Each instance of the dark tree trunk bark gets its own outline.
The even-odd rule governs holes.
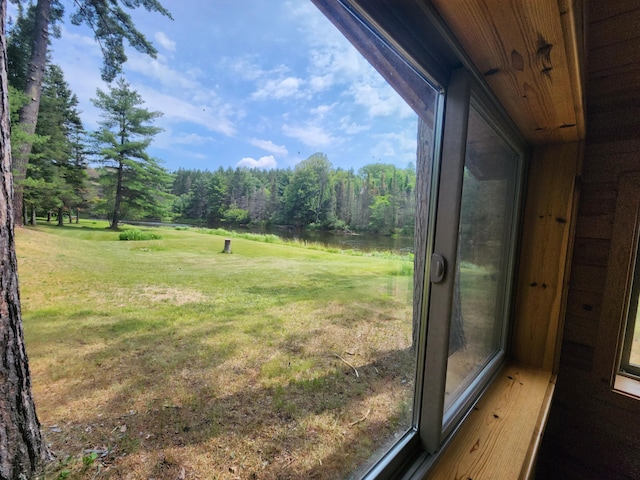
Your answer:
[[[0,0],[0,188],[1,192],[0,197],[0,480],[13,480],[21,478],[31,478],[44,463],[50,460],[51,456],[42,435],[32,396],[28,360],[24,344],[17,272],[17,261],[15,252],[13,190],[11,171],[11,154],[9,116],[5,25],[6,11],[6,0]]]
[[[69,222],[67,223],[71,224],[73,223],[72,212],[70,208],[68,214],[69,218]]]
[[[31,211],[30,225],[36,225],[37,223],[36,214],[36,210],[35,206],[32,206]]]
[[[416,182],[416,211],[414,241],[414,296],[413,333],[412,340],[413,346],[417,345],[422,312],[422,308],[426,307],[426,298],[423,302],[424,283],[428,277],[425,272],[426,260],[426,244],[430,205],[433,145],[433,123],[428,124],[420,117],[418,121],[417,143]]]
[[[51,0],[38,0],[35,15],[35,24],[32,55],[29,63],[25,91],[29,101],[21,110],[19,114],[19,122],[27,133],[31,135],[35,133],[40,101],[42,83],[47,57],[51,5]],[[13,196],[13,200],[15,216],[15,226],[23,226],[23,183],[26,177],[28,162],[32,147],[32,143],[28,141],[21,144],[12,165],[15,190]]]
[[[64,211],[62,207],[60,207],[58,211],[58,216],[57,225],[61,227],[64,226]]]
[[[75,222],[77,224],[79,224],[79,208],[76,209]]]
[[[123,176],[123,172],[124,168],[122,161],[120,161],[118,166],[117,177],[116,194],[112,222],[110,226],[111,229],[117,230],[119,225],[120,217],[120,212],[122,197]]]
[[[47,220],[45,221],[50,222],[51,222],[51,211],[48,211],[47,214]]]

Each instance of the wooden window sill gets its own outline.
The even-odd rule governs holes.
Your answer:
[[[621,394],[626,395],[640,399],[640,380],[639,380],[622,375],[616,375],[615,380],[614,387],[614,391]]]
[[[506,365],[469,415],[450,443],[441,454],[429,473],[425,478],[433,480],[446,478],[482,480],[507,480],[532,478],[536,457],[549,412],[555,384],[556,376],[550,372],[512,363]]]

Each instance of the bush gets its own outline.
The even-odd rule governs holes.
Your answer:
[[[137,229],[128,229],[120,233],[119,239],[125,241],[137,241],[152,240],[161,239],[161,236],[155,233],[144,231]]]

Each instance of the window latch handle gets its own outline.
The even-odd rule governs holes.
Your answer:
[[[433,283],[439,283],[443,281],[446,273],[446,261],[444,257],[440,254],[434,253],[431,258],[430,281]]]

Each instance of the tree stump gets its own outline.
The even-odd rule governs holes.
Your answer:
[[[223,253],[231,254],[231,239],[225,239],[225,241]]]

